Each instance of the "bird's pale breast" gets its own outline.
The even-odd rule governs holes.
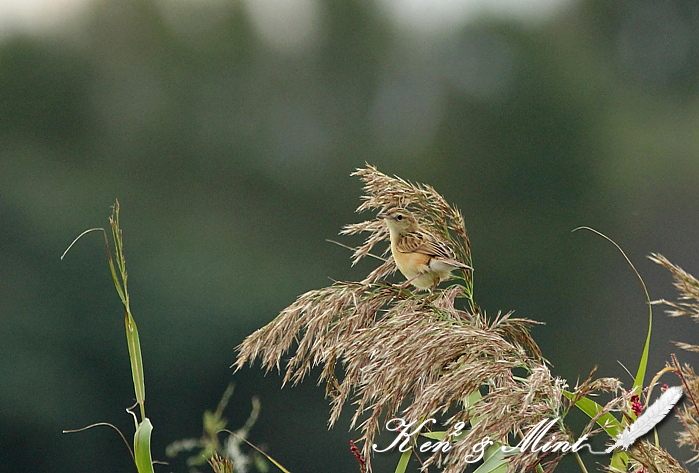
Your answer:
[[[405,277],[409,279],[414,277],[429,270],[429,266],[430,256],[424,254],[412,252],[413,253],[404,253],[392,248],[392,252],[395,261],[398,268]]]

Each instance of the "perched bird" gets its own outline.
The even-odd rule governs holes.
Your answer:
[[[454,269],[472,269],[471,267],[456,260],[454,253],[446,242],[421,229],[416,219],[408,210],[401,208],[393,208],[380,214],[376,217],[384,220],[390,233],[391,251],[397,267],[407,279],[402,288],[411,283],[419,289],[428,289],[432,290],[443,280],[448,278]]]

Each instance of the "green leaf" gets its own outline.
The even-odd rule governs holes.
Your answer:
[[[636,375],[634,379],[634,388],[642,389],[646,372],[649,350],[652,325],[652,306],[649,294],[646,286],[640,274],[626,254],[618,244],[609,237],[598,231],[589,227],[583,226],[572,230],[575,231],[582,229],[590,231],[602,237],[607,240],[615,246],[625,259],[627,263],[633,271],[642,287],[648,307],[648,318],[649,316],[648,330],[645,343],[644,348]]]
[[[652,327],[652,307],[648,293],[646,290],[646,296],[648,307],[648,329],[646,338],[638,369],[635,377],[633,386],[637,389],[637,394],[642,391],[648,361]]]
[[[408,450],[404,452],[403,452],[396,467],[395,472],[396,473],[405,473],[412,453],[412,448]]]
[[[109,249],[107,244],[107,257],[111,275],[113,279],[115,287],[120,299],[125,306],[126,304],[126,299],[120,283],[115,269],[113,261],[109,253]]]
[[[440,441],[444,441],[443,440],[446,434],[446,431],[435,431],[431,432],[428,432],[420,433],[421,436],[432,439]]]
[[[284,473],[291,473],[279,463],[270,456],[266,454],[263,452],[261,452],[265,457],[266,458],[281,471]]]
[[[596,422],[613,440],[623,431],[623,426],[614,416],[607,412],[598,418]],[[604,409],[603,407],[594,401],[584,396],[574,404],[591,419]],[[626,465],[629,459],[627,453],[618,451],[613,454],[610,466],[620,469],[620,471],[626,471]],[[563,395],[569,399],[574,399],[573,393],[564,390]]]
[[[141,352],[139,336],[135,321],[128,311],[125,312],[125,327],[130,360],[136,399],[141,409],[141,417],[145,419],[145,412],[144,408],[145,398],[145,386],[143,366]]]
[[[148,418],[144,418],[136,430],[134,438],[134,454],[136,467],[139,473],[154,473],[150,446],[151,434],[153,427]]]
[[[598,418],[596,422],[599,426],[603,428],[608,435],[613,438],[622,432],[623,428],[621,424],[614,416],[607,412]],[[604,409],[602,406],[594,401],[586,397],[583,397],[574,404],[591,419]],[[565,397],[572,400],[574,398],[574,394],[568,391],[564,391],[563,393]]]
[[[473,473],[504,473],[507,471],[508,463],[507,454],[499,448],[486,459]]]

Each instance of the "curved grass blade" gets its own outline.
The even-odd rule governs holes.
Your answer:
[[[508,468],[508,458],[506,458],[512,454],[507,454],[499,447],[472,473],[505,473]]]
[[[622,424],[611,414],[608,412],[599,417],[596,422],[612,439],[616,438],[623,430]],[[574,405],[592,419],[604,408],[596,402],[586,397],[582,397]],[[620,471],[626,471],[626,465],[629,459],[627,453],[622,451],[616,451],[612,456],[610,467],[615,468]],[[574,394],[568,391],[562,392],[567,399],[574,399]]]
[[[252,443],[244,437],[233,432],[227,429],[221,429],[220,432],[226,432],[244,442],[248,445],[266,458],[280,470],[284,473],[291,473],[285,468],[278,462],[265,452]]]
[[[652,327],[652,306],[649,294],[646,286],[640,274],[628,257],[618,244],[609,237],[598,231],[589,227],[583,226],[575,229],[573,231],[582,229],[590,231],[602,237],[614,245],[623,256],[635,274],[643,289],[648,307],[648,329],[645,342],[638,369],[635,377],[633,386],[639,391],[642,389],[646,372],[648,359]]]
[[[405,473],[406,470],[410,460],[412,453],[412,449],[410,449],[404,452],[403,452],[399,460],[395,470],[395,473]]]
[[[136,399],[140,408],[141,418],[145,419],[145,388],[144,373],[139,336],[135,321],[128,311],[128,308],[125,307],[125,327],[131,367]]]
[[[136,430],[134,437],[134,453],[136,466],[139,473],[154,473],[150,446],[151,434],[153,427],[148,418],[144,418]]]

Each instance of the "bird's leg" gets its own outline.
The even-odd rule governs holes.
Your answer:
[[[439,278],[437,278],[430,288],[429,291],[430,299],[434,294],[434,292],[439,284],[441,282]]]

